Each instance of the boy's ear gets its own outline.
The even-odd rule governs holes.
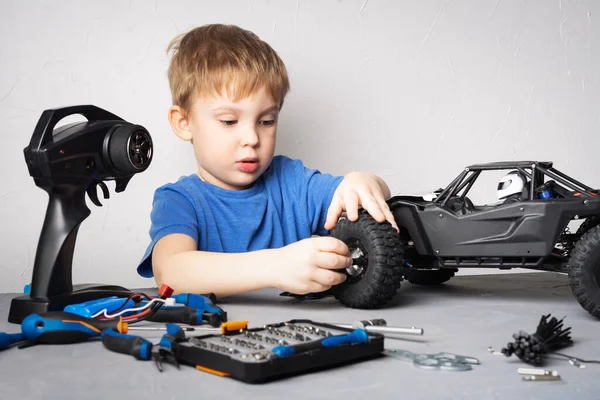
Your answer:
[[[192,134],[188,117],[186,112],[179,106],[172,106],[169,110],[168,118],[172,128],[174,132],[177,136],[183,140],[188,141],[192,141]]]

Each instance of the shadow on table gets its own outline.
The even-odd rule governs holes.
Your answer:
[[[514,300],[557,300],[564,299],[573,300],[573,295],[568,283],[568,277],[563,274],[549,273],[523,273],[458,276],[443,284],[435,286],[415,285],[407,281],[403,281],[396,297],[381,309],[386,309],[418,303],[425,304],[435,302],[439,302],[440,298],[451,300],[475,300],[484,302],[488,299],[495,301],[499,299]],[[339,303],[333,296],[320,299],[298,299],[279,295],[280,291],[269,290],[236,295],[221,299],[221,304],[241,304],[264,305],[275,307],[287,307],[291,305],[302,304],[305,309],[317,308],[321,310],[326,309],[339,309]]]

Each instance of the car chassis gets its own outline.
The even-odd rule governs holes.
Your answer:
[[[346,269],[348,280],[332,289],[333,294],[345,305],[356,308],[373,308],[382,306],[395,296],[402,280],[420,284],[440,284],[453,277],[459,268],[497,268],[501,269],[522,268],[568,273],[572,290],[582,307],[600,319],[600,197],[597,190],[554,168],[551,161],[517,161],[479,164],[467,166],[445,189],[438,189],[429,199],[425,196],[400,195],[390,198],[387,202],[400,229],[399,235],[388,223],[378,223],[362,209],[357,222],[342,218],[330,234],[348,244],[355,263]],[[522,192],[496,204],[476,206],[467,195],[482,172],[492,170],[515,170],[529,181]],[[575,234],[571,233],[568,226],[572,220],[585,219]]]

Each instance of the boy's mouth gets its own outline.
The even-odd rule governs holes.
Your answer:
[[[258,159],[256,158],[245,158],[236,162],[236,164],[239,170],[243,172],[254,172],[258,167]]]

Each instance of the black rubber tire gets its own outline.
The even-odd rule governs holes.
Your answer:
[[[600,216],[596,215],[595,215],[585,219],[585,220],[579,227],[576,232],[577,235],[582,235],[592,228],[593,227],[600,224]]]
[[[600,226],[596,225],[587,231],[576,243],[569,260],[569,269],[568,273],[570,286],[573,293],[580,305],[593,316],[600,318]]]
[[[329,235],[341,240],[351,247],[356,243],[360,243],[361,248],[367,258],[366,266],[358,277],[353,277],[344,270],[348,276],[347,280],[334,288],[333,292],[336,299],[342,304],[350,308],[367,309],[373,309],[381,307],[394,298],[400,286],[402,280],[403,248],[398,234],[388,221],[379,223],[366,212],[361,212],[358,219],[353,222],[347,219],[340,219]]]
[[[431,269],[405,268],[403,270],[404,279],[413,284],[424,285],[439,285],[449,280],[454,277],[457,270],[453,268]]]

